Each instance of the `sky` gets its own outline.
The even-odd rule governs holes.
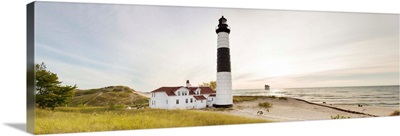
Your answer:
[[[187,79],[195,86],[205,82],[216,80],[217,36],[215,29],[218,24],[218,20],[223,14],[231,28],[230,39],[230,45],[233,89],[252,89],[263,88],[265,83],[274,88],[320,87],[391,85],[399,85],[399,14],[373,14],[334,12],[277,10],[214,8],[159,6],[67,3],[37,2],[35,10],[35,63],[45,62],[48,70],[57,74],[63,85],[77,85],[79,89],[99,88],[109,86],[122,85],[130,87],[138,91],[147,92],[154,90],[162,86],[184,86]]]

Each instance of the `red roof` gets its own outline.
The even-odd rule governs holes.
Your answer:
[[[181,87],[161,87],[151,92],[167,92],[165,93],[169,96],[175,96],[175,93],[174,92],[183,86],[179,86]]]
[[[206,100],[206,98],[202,95],[198,96],[192,96],[197,100]]]
[[[216,94],[214,93],[212,94],[209,95],[211,96],[216,96]]]
[[[167,92],[165,93],[169,96],[176,96],[174,92],[181,88],[184,86],[178,86],[176,87],[161,87],[153,91],[150,92]],[[200,89],[200,94],[213,94],[216,92],[214,91],[209,87],[184,87],[187,88],[189,91],[190,89],[189,94],[190,95],[195,95],[195,92],[194,91],[198,89],[196,88],[200,88],[201,90]]]
[[[209,87],[198,87],[201,89],[200,93],[203,94],[208,94],[217,93]]]

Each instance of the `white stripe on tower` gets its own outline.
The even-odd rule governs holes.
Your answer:
[[[217,79],[216,84],[217,82],[216,93],[216,100],[214,106],[215,107],[231,107],[233,103],[232,81],[231,76],[230,54],[229,43],[229,37],[230,29],[226,23],[227,20],[222,16],[219,20],[219,24],[217,29],[216,32],[218,36],[217,43]]]
[[[217,44],[217,48],[219,48],[224,47],[229,48],[229,34],[226,32],[219,32],[218,35]]]

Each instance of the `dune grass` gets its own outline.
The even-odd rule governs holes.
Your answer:
[[[136,107],[141,107],[148,106],[148,104],[149,98],[141,96],[137,92],[132,89],[128,87],[122,86],[110,86],[106,87],[94,89],[84,90],[75,90],[75,96],[71,101],[69,105],[70,106],[109,106],[110,104],[121,105]]]
[[[260,99],[268,98],[268,96],[234,96],[233,98],[233,102],[236,103],[248,101],[252,101]]]
[[[122,130],[143,129],[156,128],[179,127],[202,126],[214,125],[235,124],[260,123],[269,121],[258,119],[253,119],[242,117],[216,113],[208,111],[194,110],[173,110],[151,109],[129,110],[122,109],[110,110],[105,107],[61,107],[53,111],[50,110],[36,109],[35,114],[35,134],[65,133],[78,132],[108,131],[113,130]]]
[[[271,96],[234,96],[233,98],[233,102],[236,103],[248,101],[254,101],[260,99],[264,99],[269,98],[274,99],[285,100],[289,100],[285,97],[281,97]]]

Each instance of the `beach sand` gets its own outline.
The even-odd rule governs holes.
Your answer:
[[[290,98],[285,99],[267,98],[263,98],[257,100],[251,101],[247,101],[233,104],[233,110],[223,111],[217,111],[222,113],[253,118],[259,118],[277,122],[284,121],[295,121],[318,120],[323,120],[332,119],[331,116],[337,116],[337,115],[346,117],[355,118],[376,117],[383,116],[387,116],[396,110],[400,108],[375,107],[369,106],[358,107],[358,105],[332,105],[328,103],[324,104],[319,104],[313,103],[298,99]],[[273,103],[272,109],[270,107],[268,112],[265,108],[259,108],[258,104],[264,102]],[[257,115],[257,111],[263,111],[263,115]]]

